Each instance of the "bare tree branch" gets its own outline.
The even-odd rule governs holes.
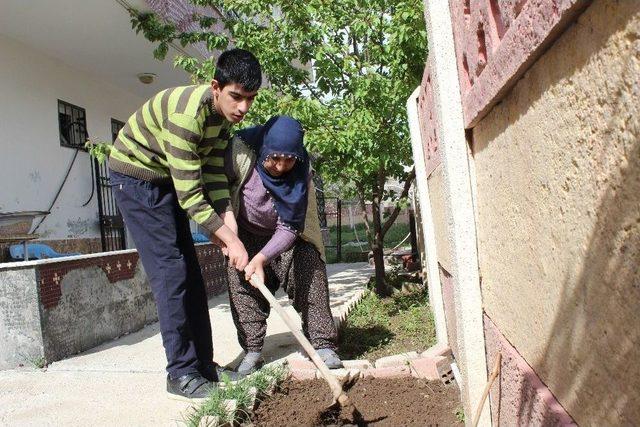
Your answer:
[[[399,205],[396,205],[395,209],[387,220],[384,224],[382,228],[382,236],[384,237],[398,216],[401,209]],[[399,200],[407,197],[413,181],[415,178],[415,168],[413,168],[405,179],[405,183],[401,194]]]

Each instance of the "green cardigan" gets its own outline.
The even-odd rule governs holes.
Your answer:
[[[245,143],[241,138],[235,136],[227,147],[227,150],[231,150],[230,157],[233,163],[233,169],[235,176],[235,180],[229,180],[229,188],[232,208],[235,216],[238,217],[240,204],[241,193],[240,189],[250,177],[250,173],[255,166],[256,160],[256,154]],[[304,240],[314,245],[318,251],[323,261],[326,262],[324,246],[317,211],[316,191],[312,180],[310,180],[308,190],[308,203],[305,221],[305,227],[300,237]]]

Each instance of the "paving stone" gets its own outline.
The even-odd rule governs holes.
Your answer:
[[[331,374],[336,377],[339,381],[343,381],[347,378],[356,378],[361,376],[361,370],[352,368],[350,369],[341,368],[339,369],[331,369]],[[316,377],[322,379],[322,375],[318,369]]]
[[[409,360],[419,357],[417,352],[413,351],[411,352],[403,353],[395,355],[385,357],[378,359],[375,363],[375,368],[382,368],[396,366],[406,365]]]
[[[237,408],[237,400],[233,399],[225,399],[224,402],[225,407],[228,413],[230,413],[234,412]]]
[[[218,426],[219,424],[219,417],[217,416],[205,415],[200,420],[198,427],[205,427]]]
[[[447,361],[447,358],[440,356],[436,356],[434,357],[423,357],[416,359],[411,360],[409,363],[412,370],[412,374],[414,377],[427,379],[428,380],[436,380],[440,379],[440,374],[438,370],[438,363],[442,363]]]
[[[256,387],[253,387],[249,388],[248,393],[251,399],[251,401],[248,405],[248,409],[251,410],[255,410],[259,402],[257,397],[258,391]]]
[[[289,368],[292,370],[297,370],[310,369],[315,370],[316,368],[314,364],[310,360],[296,359],[290,359],[288,360]]]
[[[359,370],[369,369],[373,367],[369,360],[342,360],[343,364],[346,369],[361,369]]]
[[[297,369],[293,370],[293,369],[289,372],[291,372],[291,378],[295,380],[300,380],[298,381],[306,380],[315,379],[317,375],[317,370],[315,369]]]
[[[381,368],[369,369],[363,372],[365,377],[382,378],[396,378],[407,377],[411,376],[411,371],[409,366],[394,366]]]
[[[451,349],[448,345],[444,344],[437,344],[421,353],[419,357],[430,357],[441,356],[453,358]]]

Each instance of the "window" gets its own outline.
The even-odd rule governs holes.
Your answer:
[[[60,139],[60,146],[80,149],[84,149],[84,145],[88,138],[86,127],[86,114],[85,109],[60,100],[58,100],[58,112]]]
[[[111,120],[111,124],[112,142],[114,142],[117,137],[119,132],[125,125],[125,123],[118,120],[112,118]]]

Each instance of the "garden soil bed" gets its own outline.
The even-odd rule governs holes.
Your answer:
[[[349,397],[363,416],[364,422],[359,425],[368,426],[445,426],[462,425],[456,416],[456,411],[461,407],[459,393],[456,385],[445,385],[438,381],[431,382],[410,377],[393,379],[379,378],[363,378],[358,380],[348,392]],[[327,406],[332,402],[329,388],[323,380],[292,381],[287,379],[273,395],[263,400],[253,414],[252,421],[255,426],[273,427],[290,426],[346,426],[352,424],[340,419],[338,411],[326,411]]]

